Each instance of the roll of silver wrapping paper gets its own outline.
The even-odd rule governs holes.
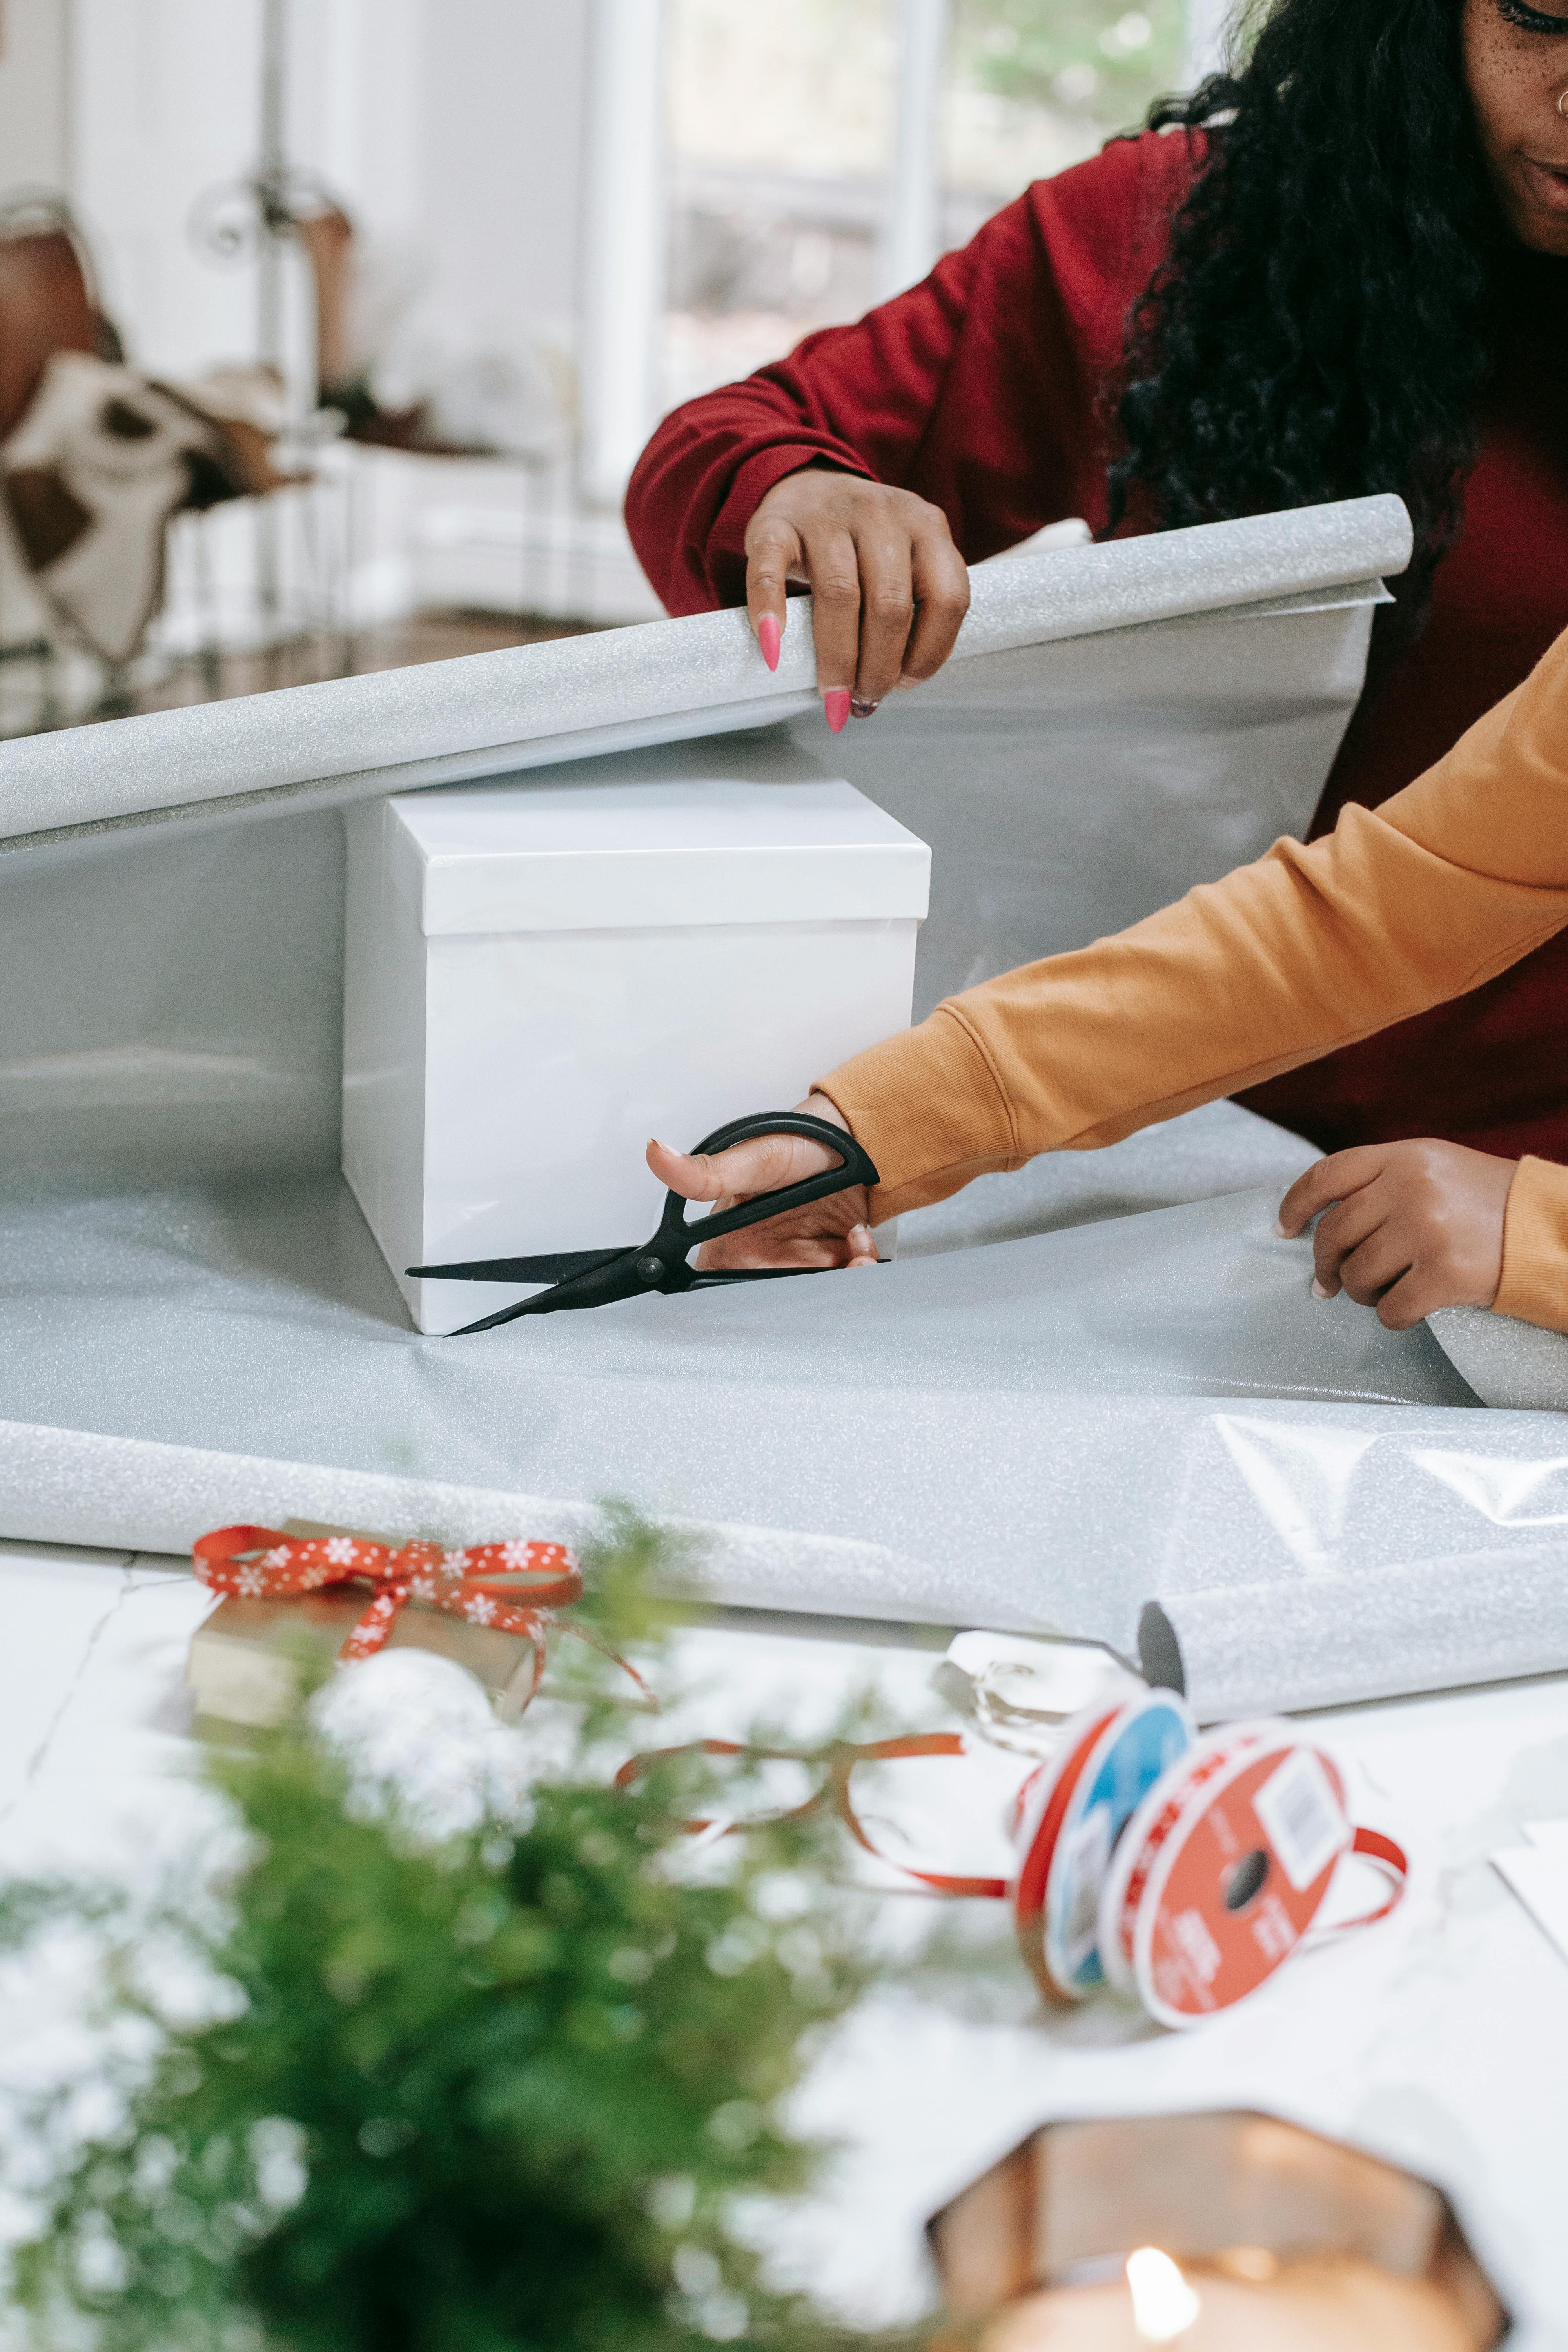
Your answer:
[[[768,725],[817,706],[808,600],[793,603],[777,673],[766,670],[742,612],[724,611],[128,719],[94,730],[40,735],[0,745],[0,845],[163,814],[284,801],[318,805],[681,739]],[[1409,517],[1398,498],[1384,496],[1029,557],[977,569],[955,659],[1363,583],[1405,569],[1412,546]]]
[[[224,1524],[275,1525],[292,1517],[313,1519],[396,1538],[467,1545],[513,1533],[579,1547],[590,1542],[603,1523],[593,1503],[518,1492],[0,1421],[0,1524],[10,1539],[168,1556],[187,1554],[198,1536]],[[929,1572],[877,1545],[826,1537],[809,1540],[768,1528],[692,1522],[667,1515],[660,1523],[675,1537],[691,1538],[690,1560],[675,1570],[668,1591],[769,1608],[800,1589],[804,1551],[814,1583],[799,1604],[830,1613],[846,1589],[870,1601],[875,1614],[896,1620],[902,1601],[911,1622],[942,1615],[940,1584]],[[716,1588],[705,1575],[705,1556],[715,1551],[723,1563]]]
[[[1151,1682],[1184,1692],[1201,1722],[1261,1712],[1291,1712],[1518,1678],[1568,1669],[1568,1545],[1558,1543],[1494,1549],[1364,1570],[1353,1576],[1318,1576],[1167,1596],[1145,1604],[1139,1630],[1140,1662]]]

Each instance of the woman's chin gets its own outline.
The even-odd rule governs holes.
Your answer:
[[[1560,171],[1521,157],[1509,175],[1505,202],[1513,231],[1530,250],[1568,258],[1568,170]]]

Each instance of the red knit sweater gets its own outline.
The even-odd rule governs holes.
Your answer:
[[[809,336],[788,359],[676,410],[659,427],[634,474],[626,510],[635,546],[654,584],[675,613],[744,602],[744,528],[771,484],[816,457],[915,492],[943,508],[964,558],[976,562],[1068,515],[1101,526],[1106,513],[1104,395],[1119,367],[1126,316],[1163,253],[1170,215],[1190,180],[1192,151],[1180,134],[1115,142],[1093,160],[1030,188],[920,285],[853,325]],[[1313,825],[1324,831],[1348,800],[1376,806],[1434,762],[1482,712],[1519,683],[1568,622],[1568,266],[1521,254],[1510,268],[1503,348],[1481,418],[1480,454],[1466,486],[1464,530],[1437,572],[1429,619],[1415,643],[1390,656],[1382,647]],[[1255,1089],[1243,1099],[1330,1150],[1362,1141],[1426,1134],[1568,1161],[1568,931],[1477,992]]]

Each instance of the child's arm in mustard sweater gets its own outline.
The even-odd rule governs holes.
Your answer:
[[[1289,1068],[1478,986],[1568,923],[1568,636],[1563,637],[1522,687],[1474,727],[1439,764],[1376,811],[1349,806],[1332,835],[1306,847],[1291,841],[1119,935],[1004,975],[939,1006],[927,1021],[845,1064],[819,1085],[875,1161],[883,1178],[866,1212],[873,1223],[945,1196],[985,1171],[1017,1168],[1044,1150],[1092,1148]],[[1525,1160],[1510,1191],[1498,1310],[1568,1329],[1568,1169]],[[715,1182],[757,1191],[781,1179],[739,1160],[767,1146],[740,1146],[691,1195],[710,1198]],[[680,1155],[659,1154],[658,1171],[671,1181]]]

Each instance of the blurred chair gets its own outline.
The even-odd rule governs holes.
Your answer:
[[[28,730],[59,722],[59,653],[68,645],[90,656],[102,670],[97,716],[129,709],[131,668],[164,600],[167,527],[174,515],[269,494],[307,478],[277,470],[270,453],[280,425],[281,388],[259,371],[220,371],[190,384],[157,383],[125,365],[120,336],[100,308],[88,246],[63,199],[26,191],[0,204],[0,661],[37,663],[41,683]],[[211,693],[218,689],[216,632],[210,616],[195,652]]]
[[[124,359],[120,335],[100,306],[90,255],[67,203],[42,191],[21,190],[0,201],[0,444],[20,421],[37,392],[48,358],[58,351],[78,352],[117,363]]]
[[[310,269],[315,299],[318,416],[340,416],[343,442],[411,457],[515,468],[521,488],[519,608],[529,610],[530,521],[547,477],[558,468],[571,448],[570,398],[536,352],[521,366],[516,354],[421,351],[425,388],[406,402],[387,404],[379,386],[389,351],[397,345],[423,293],[422,275],[385,240],[366,242],[343,207],[317,183],[302,185],[288,220]],[[348,475],[346,567],[352,576],[358,534],[355,520],[355,471]]]
[[[23,187],[0,202],[0,448],[31,406],[49,361],[56,352],[69,352],[113,361],[122,358],[119,334],[100,306],[90,255],[67,203],[48,192]],[[0,549],[0,663],[32,662],[39,667],[43,723],[51,724],[55,714],[54,640],[42,601],[26,576],[25,538]],[[48,516],[48,499],[34,496],[26,523],[40,543],[59,534],[64,518]],[[7,502],[27,501],[27,486],[6,484]]]

